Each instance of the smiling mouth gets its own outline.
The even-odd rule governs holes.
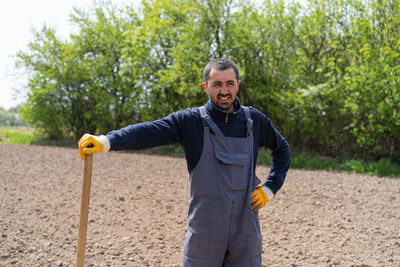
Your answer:
[[[227,94],[229,95],[218,95],[218,99],[224,102],[225,102],[231,99],[231,95]]]

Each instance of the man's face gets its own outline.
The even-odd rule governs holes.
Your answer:
[[[211,69],[210,73],[210,77],[207,84],[204,82],[202,84],[206,92],[213,103],[219,108],[228,112],[233,112],[234,110],[233,104],[236,98],[240,82],[236,78],[234,70],[231,67],[230,69],[222,70]]]

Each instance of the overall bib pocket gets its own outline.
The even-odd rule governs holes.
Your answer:
[[[248,179],[248,175],[246,165],[248,161],[248,153],[236,152],[232,152],[228,153],[224,151],[219,150],[215,150],[215,156],[219,163],[220,168],[218,168],[219,176],[226,187],[226,189],[235,191],[238,190],[245,190],[247,187]]]

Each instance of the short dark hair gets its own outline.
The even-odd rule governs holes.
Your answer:
[[[239,81],[239,71],[235,63],[229,60],[219,58],[221,59],[214,59],[207,63],[203,70],[203,79],[206,84],[208,84],[208,79],[209,81],[211,69],[222,70],[226,70],[231,68],[234,70],[237,81]]]

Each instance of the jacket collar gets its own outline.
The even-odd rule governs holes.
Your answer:
[[[224,110],[223,110],[218,107],[209,99],[207,102],[205,106],[207,110],[207,111],[212,117],[221,118],[226,118],[228,113],[229,117],[234,116],[239,113],[242,107],[238,98],[236,98],[233,104],[234,108],[234,112],[230,113],[229,113]]]

